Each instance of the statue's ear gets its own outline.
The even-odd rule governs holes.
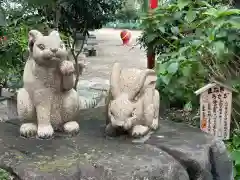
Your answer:
[[[54,30],[52,30],[49,34],[49,36],[52,36],[60,39],[60,35],[58,31]]]
[[[148,76],[147,77],[145,81],[144,86],[145,87],[150,87],[155,88],[157,80],[157,76],[153,74]]]
[[[36,30],[31,30],[30,32],[29,30],[28,37],[28,45],[31,52],[32,52],[32,50],[33,46],[37,39],[38,38],[42,36],[43,36],[42,33]]]

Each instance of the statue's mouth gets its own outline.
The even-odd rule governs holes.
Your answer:
[[[53,61],[60,61],[60,58],[59,58],[55,55],[51,57],[50,60]]]
[[[124,123],[125,122],[120,121],[116,121],[114,122],[115,126],[119,127],[123,127]]]

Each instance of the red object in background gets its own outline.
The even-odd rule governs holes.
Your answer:
[[[8,40],[7,39],[7,37],[5,36],[0,36],[0,42]]]
[[[131,35],[130,31],[126,30],[122,30],[124,31],[121,31],[120,36],[123,42],[123,45],[128,45],[129,41],[131,37]]]
[[[153,9],[157,8],[158,6],[158,0],[150,0],[150,8]]]

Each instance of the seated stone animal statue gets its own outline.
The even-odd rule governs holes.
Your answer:
[[[110,134],[118,132],[125,132],[130,133],[131,136],[136,137],[143,136],[147,134],[150,130],[155,130],[158,128],[159,108],[159,92],[155,88],[157,78],[154,70],[148,69],[142,70],[131,68],[133,69],[121,69],[120,64],[115,63],[112,70],[110,81],[110,97],[108,105],[108,120],[106,129],[106,133]]]
[[[75,81],[74,71],[75,71],[74,65],[72,61],[67,60],[67,51],[57,31],[53,31],[47,36],[42,35],[38,30],[31,30],[29,33],[29,57],[25,65],[23,77],[23,87],[18,91],[17,98],[18,117],[24,121],[20,128],[20,134],[23,136],[28,137],[37,135],[40,138],[49,138],[53,136],[54,130],[58,131],[58,130],[70,133],[77,133],[79,130],[79,124],[75,121],[79,111],[79,99],[77,92],[73,89]]]

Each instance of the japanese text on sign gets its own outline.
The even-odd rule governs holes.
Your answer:
[[[200,97],[200,111],[201,125],[201,129],[205,132],[212,134],[212,135],[221,139],[225,139],[225,140],[229,139],[230,131],[231,112],[232,96],[232,92],[229,90],[223,87],[217,86],[215,86],[202,93]]]

